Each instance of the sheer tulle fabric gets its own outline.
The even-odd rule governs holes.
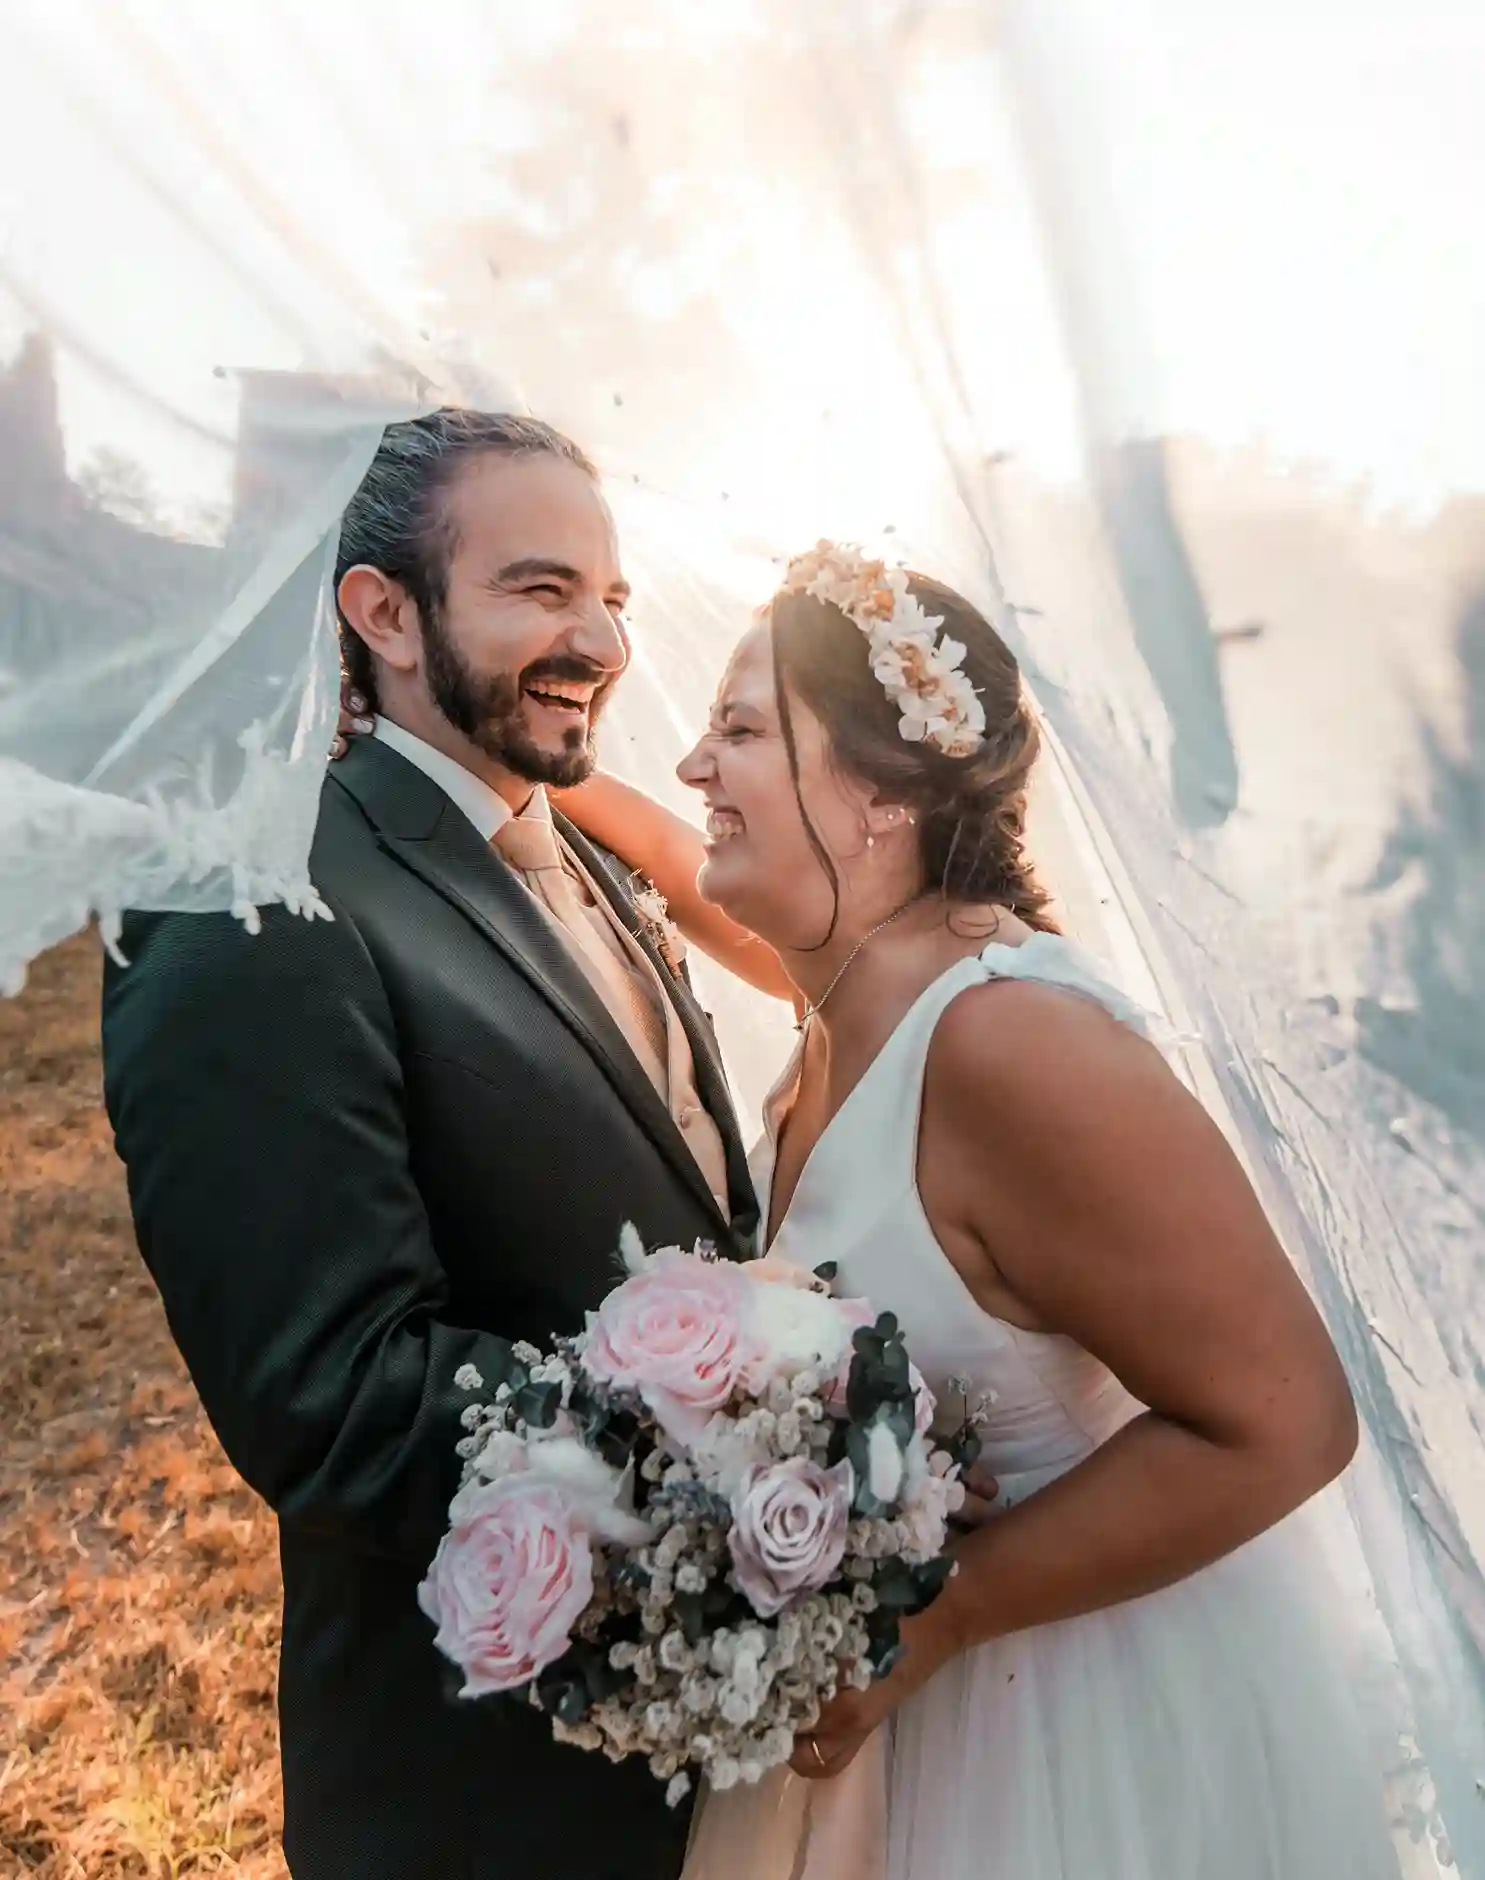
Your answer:
[[[947,1668],[897,1720],[891,1769],[887,1873],[891,1880],[1294,1880],[1397,1880],[1383,1813],[1381,1771],[1367,1761],[1340,1660],[1325,1638],[1324,1579],[1300,1525],[1272,1535],[1176,1587],[1134,1603],[995,1643]]]
[[[1347,1492],[1393,1662],[1392,1723],[1422,1839],[1471,1880],[1485,1878],[1485,1577],[1480,1210],[1485,1204],[1485,1080],[1480,1074],[1485,683],[1478,349],[1485,281],[1465,193],[1481,167],[1481,11],[1449,0],[1297,0],[1283,8],[1092,0],[578,1],[543,9],[379,0],[370,29],[330,6],[82,0],[0,15],[0,988],[93,910],[314,903],[306,866],[336,690],[328,572],[336,516],[387,415],[451,393],[488,406],[504,381],[603,460],[636,593],[636,659],[607,722],[604,760],[664,796],[730,647],[780,558],[826,534],[894,546],[982,603],[1021,657],[1078,812],[1068,854],[1031,844],[1076,931],[1125,927],[1159,978],[1163,1008],[1205,1039],[1206,1095],[1242,1147],[1341,1348],[1369,1434]],[[770,1081],[784,1020],[700,967],[747,1110]]]

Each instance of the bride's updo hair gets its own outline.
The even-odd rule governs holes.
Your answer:
[[[940,583],[916,573],[909,575],[910,591],[928,615],[942,617],[944,634],[966,646],[963,670],[979,695],[987,719],[983,742],[971,757],[950,757],[932,744],[906,742],[899,731],[900,712],[872,671],[867,643],[860,629],[835,606],[797,591],[776,594],[768,609],[779,715],[798,798],[800,777],[787,688],[805,702],[826,729],[834,765],[915,814],[925,889],[961,906],[993,903],[1009,909],[1034,930],[1059,931],[1047,910],[1050,900],[1024,850],[1028,777],[1041,745],[1037,725],[1022,693],[1019,665],[1003,640],[970,602]],[[837,872],[800,798],[807,835],[839,897]]]

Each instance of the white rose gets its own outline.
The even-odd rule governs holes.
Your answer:
[[[783,1285],[758,1284],[747,1288],[745,1309],[747,1326],[761,1354],[746,1369],[741,1383],[752,1394],[761,1396],[775,1379],[790,1381],[806,1370],[832,1376],[840,1367],[850,1347],[853,1326],[835,1300],[822,1293]]]

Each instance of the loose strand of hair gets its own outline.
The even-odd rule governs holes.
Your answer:
[[[796,802],[807,839],[831,886],[833,903],[830,922],[825,936],[813,947],[798,949],[803,952],[821,951],[834,937],[839,924],[841,900],[839,875],[834,863],[806,808],[801,789],[797,745],[787,693],[786,677],[775,625],[770,614],[769,631],[773,654],[773,681],[776,704]]]

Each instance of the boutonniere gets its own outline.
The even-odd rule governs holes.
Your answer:
[[[632,901],[646,935],[674,976],[680,977],[686,956],[685,942],[670,917],[666,899],[654,885],[643,876],[636,875],[631,878]]]

